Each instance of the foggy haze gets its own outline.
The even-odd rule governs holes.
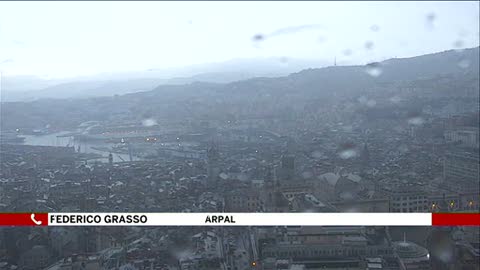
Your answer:
[[[45,78],[59,78],[134,71],[160,70],[239,59],[280,59],[281,64],[288,64],[291,59],[306,59],[320,62],[318,66],[333,65],[335,57],[338,65],[364,64],[396,57],[409,57],[452,49],[475,47],[479,45],[478,2],[453,3],[449,2],[367,2],[357,3],[335,2],[99,2],[1,2],[0,7],[0,70],[4,76],[21,75],[33,75]]]
[[[0,2],[0,270],[372,270],[479,270],[480,257],[480,209],[479,104],[480,91],[479,2],[239,2],[126,2],[73,1],[69,2]]]

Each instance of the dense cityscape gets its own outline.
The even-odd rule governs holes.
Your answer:
[[[143,81],[142,91],[129,91],[127,81],[101,85],[111,91],[104,95],[74,97],[52,94],[39,99],[22,98],[2,89],[0,125],[0,213],[163,213],[291,213],[480,213],[479,126],[479,47],[466,48],[457,40],[455,49],[358,65],[338,63],[336,55],[328,56],[334,61],[320,68],[306,68],[265,76],[253,76],[212,73],[213,79],[183,78],[160,83]],[[480,229],[474,226],[443,227],[361,226],[177,226],[160,227],[140,226],[0,227],[0,270],[306,270],[480,270]],[[256,45],[269,38],[317,27],[309,25],[284,29],[252,38]],[[85,83],[67,82],[46,89],[68,91],[89,86]],[[368,40],[361,49],[370,52],[377,45]],[[11,83],[0,75],[0,87]],[[290,60],[282,57],[279,65],[288,65]],[[92,82],[92,91],[103,88]],[[377,33],[381,28],[375,24],[371,31]],[[436,17],[428,14],[427,18],[431,23]],[[348,49],[343,56],[353,54]]]
[[[223,111],[210,119],[165,119],[152,115],[137,122],[128,120],[129,113],[112,112],[117,122],[93,119],[81,123],[76,127],[48,126],[35,129],[20,124],[2,133],[1,162],[1,212],[348,212],[479,212],[478,99],[464,98],[451,99],[442,106],[433,107],[425,104],[441,103],[444,97],[435,93],[428,96],[430,84],[407,88],[387,86],[374,92],[337,96],[321,106],[297,106],[287,115],[269,115],[279,104],[251,106],[242,114],[229,114]],[[2,269],[312,269],[478,269],[479,249],[479,228],[325,227],[186,227],[152,228],[148,227],[88,228],[59,228],[1,228]],[[23,139],[54,135],[54,142],[69,140],[66,146],[22,145]],[[412,91],[428,93],[416,102],[424,107],[420,113],[411,115]],[[8,108],[19,104],[3,104],[2,124],[28,122],[9,120]],[[478,75],[465,92],[478,92]],[[381,118],[375,110],[392,112],[393,116]],[[436,241],[442,241],[443,250],[436,250]],[[478,48],[472,50],[478,56]]]

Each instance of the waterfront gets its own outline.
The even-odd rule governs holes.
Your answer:
[[[101,151],[97,148],[110,148],[116,144],[98,141],[83,141],[77,140],[72,136],[62,136],[70,133],[65,131],[44,135],[22,135],[25,139],[23,143],[25,145],[52,146],[65,147],[67,146],[74,147],[76,152],[85,153],[89,153],[101,155],[102,157],[94,160],[101,162],[108,162],[108,151]],[[128,154],[113,153],[113,162],[129,161],[130,159]],[[135,156],[132,156],[132,161],[139,160],[139,158]]]

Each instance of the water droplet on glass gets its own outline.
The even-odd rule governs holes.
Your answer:
[[[340,158],[345,159],[349,159],[357,156],[358,154],[355,145],[351,143],[346,143],[341,146],[338,154]]]
[[[460,29],[458,33],[459,36],[464,38],[468,36],[468,31],[464,29]]]
[[[441,261],[443,263],[449,263],[453,262],[454,258],[454,245],[453,241],[450,237],[449,233],[444,231],[437,231],[433,232],[429,239],[431,239],[430,246],[431,255],[433,259]]]
[[[398,147],[398,151],[402,153],[407,153],[409,150],[408,146],[404,144],[403,144]]]
[[[424,123],[424,119],[421,117],[413,117],[408,119],[408,123],[414,125],[420,125]]]
[[[432,13],[427,14],[426,18],[428,22],[432,22],[435,21],[436,17],[436,14],[432,12]]]
[[[427,29],[432,30],[433,30],[436,18],[436,14],[432,12],[432,13],[427,14],[426,16],[426,20],[425,22]]]
[[[14,61],[14,60],[10,58],[8,59],[2,60],[0,63],[1,64],[13,63]]]
[[[279,59],[280,63],[285,64],[287,64],[289,60],[287,57],[280,57]]]
[[[350,207],[343,209],[342,213],[343,212],[349,213],[362,212],[360,211],[359,210],[359,209],[355,207]]]
[[[150,127],[156,125],[157,125],[157,123],[155,119],[151,118],[147,118],[147,119],[142,120],[142,125],[146,127]]]
[[[370,100],[368,100],[366,104],[368,107],[374,107],[376,105],[376,101],[372,99]]]
[[[470,65],[470,61],[467,59],[463,59],[459,61],[458,64],[459,67],[465,69],[469,67]]]
[[[462,48],[464,46],[464,42],[463,41],[459,39],[460,40],[456,40],[453,44],[454,47],[458,49]]]
[[[339,154],[342,159],[348,159],[356,156],[356,151],[352,150],[345,150],[343,151],[339,153],[341,154]]]
[[[263,41],[265,38],[265,36],[261,34],[257,34],[253,36],[252,39],[255,43],[256,42]]]
[[[313,177],[313,173],[309,171],[306,171],[302,173],[302,176],[304,179],[308,179]]]
[[[373,77],[377,77],[381,75],[383,71],[382,70],[381,65],[378,63],[371,63],[366,65],[366,73]]]
[[[266,39],[266,36],[262,34],[257,34],[252,37],[253,45],[253,47],[257,48],[257,49],[261,48],[260,43]]]
[[[412,125],[422,125],[425,121],[424,119],[419,112],[411,112],[413,113],[409,113],[407,117],[407,122]]]
[[[346,125],[344,126],[343,127],[343,131],[346,132],[353,132],[353,126],[351,125]]]
[[[401,102],[402,100],[400,97],[395,95],[396,96],[391,97],[389,100],[393,103],[397,104]]]
[[[366,41],[364,45],[365,49],[370,50],[374,48],[374,43],[371,41]]]
[[[238,177],[239,180],[242,181],[247,181],[248,180],[248,176],[244,173],[241,173]]]
[[[339,196],[343,199],[346,200],[352,200],[356,197],[355,196],[351,191],[343,191],[345,192],[341,192]]]
[[[314,158],[321,158],[323,156],[321,152],[321,151],[316,150],[312,152],[311,156]]]
[[[364,104],[366,104],[368,100],[365,96],[362,96],[357,99],[359,103]]]
[[[343,55],[347,56],[351,56],[353,52],[351,51],[353,50],[347,49],[346,49],[342,51]]]

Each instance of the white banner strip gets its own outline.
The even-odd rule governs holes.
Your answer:
[[[51,226],[432,226],[432,213],[48,213],[48,225]]]

